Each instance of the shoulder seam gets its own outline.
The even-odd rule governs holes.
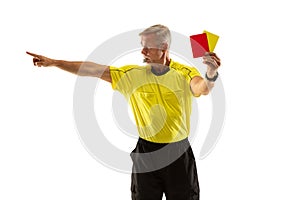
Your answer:
[[[140,70],[144,68],[138,67],[132,67],[132,68],[125,70],[121,70],[123,69],[117,68],[111,69],[111,71],[120,71],[124,73],[126,73],[130,71],[131,70],[136,69]]]
[[[181,70],[183,68],[189,71],[187,75],[188,75],[191,80],[192,78],[190,75],[191,71],[192,72],[189,68],[185,66],[180,64]],[[171,67],[177,71],[178,68],[173,67]],[[179,70],[178,69],[178,71],[179,71]]]

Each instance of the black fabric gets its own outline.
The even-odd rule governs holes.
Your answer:
[[[131,187],[132,196],[132,200],[161,200],[164,192],[167,200],[199,200],[199,187],[196,164],[192,149],[187,139],[177,142],[169,144],[165,144],[155,143],[144,140],[140,138],[137,143],[136,147],[132,152],[132,154],[141,153],[147,153],[156,151],[166,146],[171,147],[168,151],[172,151],[173,156],[175,149],[183,149],[186,151],[177,151],[181,153],[180,154],[175,161],[167,166],[154,171],[151,171],[143,173],[137,173],[135,168],[140,166],[143,160],[139,159],[133,159],[136,157],[132,156],[133,160],[133,167]],[[166,156],[165,152],[161,155]],[[153,158],[154,161],[158,158]],[[163,157],[158,159],[164,159]]]

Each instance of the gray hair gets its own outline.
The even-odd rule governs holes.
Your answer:
[[[140,33],[139,32],[139,36],[141,36],[151,34],[155,34],[157,39],[157,44],[158,46],[163,44],[166,43],[168,44],[168,48],[170,47],[171,41],[171,34],[169,28],[163,25],[159,24],[151,26]]]

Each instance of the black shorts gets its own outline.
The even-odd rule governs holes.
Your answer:
[[[133,150],[131,155],[133,162],[132,180],[131,184],[132,200],[161,200],[164,192],[167,200],[199,200],[199,187],[196,164],[192,149],[187,139],[178,142],[167,144],[163,144],[150,142],[143,139],[139,138],[136,148]],[[142,155],[151,153],[146,159]],[[173,162],[168,161],[173,156]],[[157,152],[157,154],[152,154],[152,152]],[[163,148],[165,151],[160,152]],[[164,148],[167,146],[171,148]]]

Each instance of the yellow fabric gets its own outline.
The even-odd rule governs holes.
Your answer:
[[[110,72],[112,79],[112,88],[122,93],[128,101],[131,106],[133,112],[140,137],[146,140],[157,143],[170,143],[179,141],[188,137],[190,129],[190,121],[192,98],[193,95],[190,89],[190,81],[193,77],[201,75],[196,68],[184,65],[171,60],[170,69],[166,74],[158,76],[151,72],[151,66],[143,66],[129,65],[119,68],[110,66]]]

